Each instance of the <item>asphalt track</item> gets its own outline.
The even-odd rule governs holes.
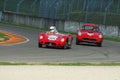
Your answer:
[[[75,45],[75,37],[74,39],[72,47],[72,49],[64,49],[66,50],[61,49],[45,48],[38,48],[38,35],[40,31],[31,29],[21,28],[10,26],[0,25],[0,30],[4,30],[10,32],[14,34],[17,34],[26,37],[29,41],[24,43],[11,45],[0,46],[0,61],[3,62],[7,61],[10,62],[120,62],[120,42],[116,42],[106,41],[104,39],[103,44],[103,46],[101,47],[97,47],[93,45],[81,44],[83,45]]]

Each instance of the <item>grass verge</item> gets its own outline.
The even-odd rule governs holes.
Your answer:
[[[25,28],[33,29],[40,30],[46,30],[48,29],[42,28],[41,28],[33,26],[21,24],[17,24],[5,21],[0,21],[0,24],[4,24],[5,25],[18,27]]]
[[[89,62],[85,63],[80,62],[82,63],[24,63],[10,62],[0,62],[0,65],[7,65],[5,66],[10,65],[41,65],[54,66],[120,66],[120,62],[116,63],[118,62],[113,62],[99,63],[95,62],[91,63],[93,62],[87,63]]]
[[[105,37],[105,40],[113,41],[118,42],[120,42],[120,38],[117,38]]]
[[[4,41],[9,39],[8,36],[4,35],[5,34],[0,33],[0,42]]]
[[[49,29],[45,28],[40,28],[32,26],[21,24],[16,24],[9,22],[4,21],[0,21],[0,25],[1,24],[12,26],[20,27],[24,28],[28,28],[37,30],[46,31]],[[104,39],[109,41],[120,42],[120,38],[107,37],[104,38]],[[77,33],[70,32],[69,33],[76,35],[75,34]],[[60,31],[58,31],[64,33],[68,33],[68,32]]]

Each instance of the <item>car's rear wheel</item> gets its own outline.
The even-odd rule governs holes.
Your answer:
[[[67,47],[67,49],[71,49],[72,45],[70,44],[68,44]]]
[[[71,49],[72,45],[70,45],[66,48]]]
[[[69,49],[71,49],[72,45],[73,38],[69,38],[67,42],[68,46],[66,47]]]
[[[97,43],[98,48],[99,47],[102,47],[102,43]]]
[[[68,43],[67,41],[66,44],[61,48],[64,49],[70,49],[72,44],[73,43],[69,44]]]
[[[68,43],[67,41],[63,47],[62,45],[62,49],[68,49]]]
[[[42,44],[38,43],[38,46],[39,48],[42,47]]]
[[[63,49],[67,49],[68,48],[67,43],[63,46]]]

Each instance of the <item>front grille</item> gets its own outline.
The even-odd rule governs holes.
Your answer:
[[[98,40],[94,39],[88,38],[83,38],[83,40],[90,41],[96,42]]]
[[[57,45],[55,43],[47,42],[44,44],[49,45],[51,44],[53,46]]]

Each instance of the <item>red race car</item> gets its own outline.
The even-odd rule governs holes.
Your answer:
[[[97,46],[101,47],[102,46],[103,38],[103,34],[100,30],[98,25],[96,24],[83,24],[82,29],[77,30],[76,37],[76,45],[77,45],[81,42],[93,43],[97,44]]]
[[[40,47],[44,46],[49,47],[56,47],[60,48],[67,49],[71,48],[72,42],[73,39],[72,34],[68,34],[68,35],[57,33],[58,34],[54,33],[45,32],[47,33],[43,32],[42,32],[39,34],[38,43],[39,48]]]

